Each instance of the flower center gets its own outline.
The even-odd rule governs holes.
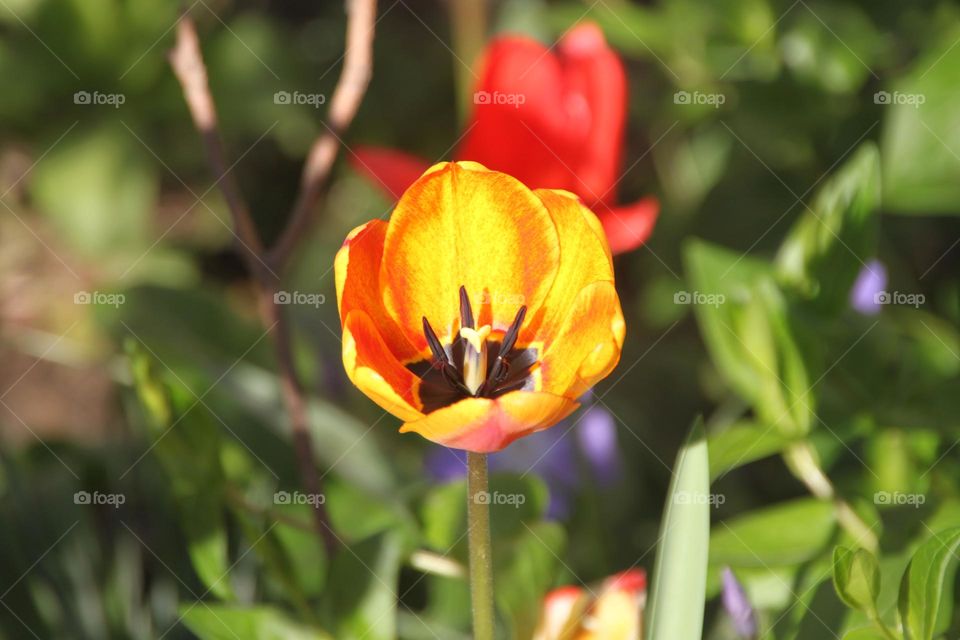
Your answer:
[[[496,397],[509,391],[530,387],[530,369],[537,361],[535,349],[516,349],[516,342],[526,314],[526,306],[521,306],[509,328],[500,340],[493,339],[493,328],[488,324],[477,328],[470,301],[465,288],[460,287],[460,306],[461,326],[453,341],[448,345],[442,344],[426,317],[422,318],[424,334],[431,351],[432,359],[408,366],[422,378],[420,394],[426,411],[445,406],[465,397]]]
[[[491,325],[486,325],[478,329],[467,327],[461,327],[459,334],[467,343],[464,352],[462,367],[464,382],[470,392],[475,395],[486,379],[487,373],[487,349],[486,340],[491,332]]]

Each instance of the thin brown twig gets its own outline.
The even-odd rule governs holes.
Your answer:
[[[283,399],[291,424],[292,436],[302,483],[308,493],[321,494],[321,482],[315,465],[304,389],[295,367],[289,323],[277,299],[280,277],[297,243],[309,226],[314,208],[328,178],[339,147],[339,136],[335,134],[346,129],[358,109],[371,75],[373,35],[377,0],[350,0],[348,5],[347,42],[344,67],[331,102],[328,131],[317,139],[307,159],[296,204],[280,240],[268,259],[259,233],[237,183],[229,173],[218,127],[218,120],[194,22],[185,11],[178,23],[176,43],[169,55],[170,63],[181,86],[193,121],[201,136],[209,163],[225,198],[236,233],[238,249],[250,271],[257,292],[258,310],[265,325],[270,327],[276,355]],[[315,528],[330,549],[335,543],[321,501],[315,501]],[[277,267],[277,273],[267,265],[269,261]]]
[[[372,74],[373,58],[373,44],[376,20],[376,0],[352,0],[347,4],[348,18],[343,70],[331,98],[325,131],[314,142],[304,165],[299,193],[285,228],[269,254],[268,262],[282,269],[300,239],[312,224],[314,208],[324,188],[341,145],[340,139],[355,117],[364,96]]]
[[[261,241],[252,218],[233,176],[228,170],[222,143],[218,130],[218,120],[215,105],[209,89],[208,77],[200,49],[199,40],[192,18],[185,13],[178,22],[176,44],[167,57],[183,89],[185,99],[195,125],[202,138],[208,162],[214,172],[216,181],[224,196],[235,228],[238,247],[252,271],[260,271],[259,256],[262,251]]]

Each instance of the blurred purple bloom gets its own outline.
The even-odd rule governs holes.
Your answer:
[[[744,638],[754,638],[757,634],[757,623],[755,613],[742,586],[728,566],[722,571],[722,600],[724,608],[732,620],[733,626],[737,634]]]
[[[880,304],[878,297],[885,291],[887,284],[887,270],[879,260],[873,259],[860,271],[851,291],[850,300],[851,306],[860,313],[867,315],[874,315],[880,312]]]
[[[439,446],[430,447],[425,459],[424,464],[427,472],[431,479],[438,483],[443,483],[466,476],[466,451]]]
[[[576,434],[581,449],[599,483],[605,487],[615,483],[621,477],[621,464],[615,419],[607,410],[601,407],[595,406],[586,411],[578,428]]]

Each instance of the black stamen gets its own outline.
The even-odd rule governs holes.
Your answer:
[[[505,336],[500,348],[499,356],[505,356],[513,347],[517,338],[527,310],[525,305],[519,309],[511,326]]]
[[[424,334],[434,358],[433,366],[441,371],[443,378],[451,385],[468,393],[468,391],[463,382],[459,371],[451,362],[439,339],[429,323],[426,317],[422,317]]]
[[[501,342],[495,360],[486,377],[474,393],[465,386],[461,363],[454,364],[452,358],[458,355],[450,356],[426,317],[422,317],[424,335],[432,355],[430,368],[439,372],[443,381],[465,396],[482,397],[491,397],[516,384],[516,380],[506,385],[506,381],[510,375],[511,366],[509,359],[519,336],[519,332],[525,318],[527,307],[521,306]],[[461,328],[475,329],[475,318],[465,286],[461,286],[459,291],[460,301]],[[458,336],[450,346],[457,355],[465,347],[459,346],[465,340]],[[521,373],[531,365],[526,364],[521,367]]]
[[[475,328],[475,323],[471,305],[465,286],[461,286],[459,291],[460,303],[461,327]]]
[[[425,316],[422,318],[424,334],[435,360],[447,365],[451,364],[447,355],[439,339]]]
[[[527,307],[524,305],[519,310],[513,322],[505,335],[501,345],[493,367],[488,377],[488,381],[492,382],[494,386],[502,381],[507,374],[509,366],[506,360],[506,357],[515,344],[518,337],[520,327],[524,319]],[[486,390],[487,385],[486,381],[481,389]]]

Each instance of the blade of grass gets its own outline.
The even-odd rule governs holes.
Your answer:
[[[645,640],[700,640],[702,632],[709,546],[711,496],[708,451],[702,420],[698,418],[678,455],[666,502],[658,546],[650,600],[647,608]]]

